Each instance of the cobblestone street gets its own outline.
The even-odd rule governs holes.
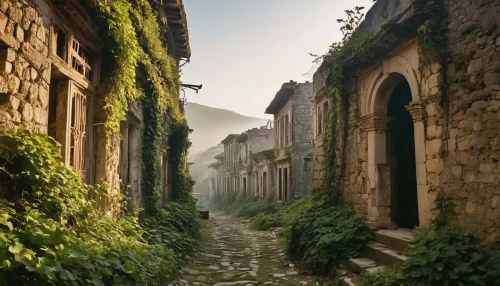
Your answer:
[[[315,277],[299,275],[287,259],[283,247],[279,242],[275,232],[260,232],[248,230],[247,225],[238,220],[223,215],[211,214],[210,221],[206,222],[204,229],[205,239],[198,254],[189,265],[182,269],[183,278],[175,285],[215,285],[219,286],[242,285],[323,285]]]

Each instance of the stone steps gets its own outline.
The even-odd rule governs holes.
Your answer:
[[[354,286],[359,285],[359,275],[366,271],[373,272],[380,270],[387,266],[399,268],[403,266],[408,257],[404,255],[413,235],[411,230],[401,229],[396,230],[378,230],[373,232],[373,241],[363,248],[361,253],[362,257],[350,259],[347,264],[347,268],[351,275],[341,278],[341,286]]]

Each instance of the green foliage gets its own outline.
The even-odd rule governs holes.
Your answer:
[[[74,285],[78,280],[79,285],[163,285],[177,274],[175,256],[164,244],[147,244],[142,237],[144,231],[139,225],[136,217],[125,215],[116,220],[100,213],[87,196],[89,188],[82,183],[79,175],[65,167],[61,162],[60,151],[53,139],[45,135],[35,135],[23,130],[17,131],[0,131],[0,185],[6,187],[7,199],[0,201],[0,285]]]
[[[223,206],[227,206],[223,210],[227,213],[235,217],[246,218],[252,218],[260,214],[272,214],[278,211],[276,206],[274,202],[274,196],[267,196],[265,199],[261,200],[254,198],[242,191],[235,194],[228,195],[226,201],[223,201]]]
[[[188,257],[196,252],[198,242],[201,238],[200,227],[200,222],[198,218],[198,212],[194,203],[187,203],[181,204],[170,201],[165,207],[156,217],[150,217],[146,219],[144,225],[147,230],[145,234],[146,240],[151,244],[164,244],[174,251],[177,256],[177,260],[185,262]]]
[[[283,226],[284,221],[283,214],[281,213],[269,214],[265,214],[261,213],[254,217],[253,217],[250,225],[250,229],[262,231],[269,230],[273,228],[279,227]]]
[[[108,36],[111,40],[112,52],[114,56],[114,72],[107,80],[105,84],[107,86],[108,92],[105,102],[104,110],[106,111],[107,117],[105,124],[108,131],[108,141],[111,134],[119,132],[120,128],[120,121],[124,120],[128,106],[128,100],[134,101],[141,96],[136,87],[136,68],[138,64],[140,55],[140,49],[133,23],[129,13],[132,7],[131,3],[126,0],[106,1],[108,0],[96,0],[101,13],[101,17],[105,19]]]
[[[419,285],[500,285],[500,250],[493,249],[481,244],[481,241],[471,234],[450,228],[439,228],[432,230],[421,230],[416,236],[409,246],[409,258],[405,264],[404,273],[409,282]]]
[[[286,238],[287,246],[287,250],[292,260],[297,261],[306,270],[318,274],[324,274],[331,270],[336,264],[343,262],[357,254],[362,247],[367,243],[370,238],[370,230],[364,223],[363,219],[355,216],[354,211],[340,206],[331,206],[318,204],[314,204],[306,210],[295,216],[294,220],[289,223],[289,234]]]
[[[395,269],[391,268],[384,268],[374,272],[364,272],[362,276],[362,285],[365,286],[405,286],[409,285],[405,278],[401,272]]]

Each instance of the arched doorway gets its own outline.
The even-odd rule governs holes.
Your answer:
[[[387,137],[387,157],[390,168],[391,210],[391,219],[397,226],[407,228],[413,228],[419,225],[416,166],[415,147],[414,123],[411,113],[405,108],[412,102],[411,90],[409,84],[402,76],[398,76],[395,86],[390,96],[387,106],[387,116],[392,119],[388,122]]]

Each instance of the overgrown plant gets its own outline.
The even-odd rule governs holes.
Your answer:
[[[78,280],[79,285],[163,285],[177,275],[177,263],[173,252],[163,244],[147,244],[142,237],[144,231],[138,223],[136,216],[125,215],[116,220],[102,214],[87,197],[89,187],[82,183],[80,175],[70,170],[61,163],[60,151],[53,139],[45,135],[30,134],[27,130],[7,131],[1,130],[0,135],[0,184],[5,192],[5,199],[0,201],[0,285],[74,285]]]

